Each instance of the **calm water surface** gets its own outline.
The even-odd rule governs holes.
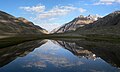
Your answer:
[[[111,45],[111,43],[107,43],[99,42],[97,43],[85,41],[75,40],[55,40],[57,41],[51,40],[39,40],[35,41],[32,41],[23,43],[13,46],[5,48],[0,49],[0,72],[120,72],[119,66],[120,64],[120,53],[119,45]]]

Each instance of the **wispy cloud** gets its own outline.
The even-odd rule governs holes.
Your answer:
[[[45,10],[45,6],[43,5],[38,5],[34,6],[30,6],[32,7],[28,6],[22,6],[19,8],[29,12],[43,12]]]
[[[53,23],[45,22],[47,23],[42,23],[40,26],[44,28],[47,28],[45,29],[49,31],[49,32],[56,28],[57,28],[61,26],[61,24],[57,23]]]
[[[97,2],[92,4],[95,5],[112,5],[114,3],[120,3],[120,0],[100,0]]]
[[[79,11],[82,13],[86,12],[88,10],[81,8],[79,8]]]
[[[43,5],[37,5],[35,6],[30,6],[32,7],[28,6],[23,6],[19,7],[19,8],[28,12],[33,12],[35,15],[36,13],[35,12],[37,12],[36,18],[36,19],[40,18],[38,19],[51,18],[58,16],[56,17],[60,16],[63,16],[68,14],[74,11],[80,11],[80,13],[82,13],[86,12],[86,9],[82,8],[79,8],[71,5],[61,6],[56,6],[47,11],[45,11],[46,7]]]
[[[46,11],[44,12],[38,15],[37,14],[37,18],[43,19],[44,18],[49,18],[57,16],[61,16],[66,15],[71,12],[75,10],[76,8],[72,6],[56,6],[51,9],[52,10]]]

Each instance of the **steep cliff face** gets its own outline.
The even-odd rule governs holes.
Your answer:
[[[88,24],[92,23],[98,19],[99,18],[101,18],[96,15],[95,16],[91,15],[86,16],[86,17],[82,15],[80,15],[80,16],[74,19],[68,23],[67,23],[60,27],[55,29],[52,31],[50,32],[53,33],[62,33],[66,32],[75,31],[77,28],[82,27]]]
[[[38,26],[33,24],[33,23],[29,21],[24,18],[21,17],[17,18],[13,16],[2,11],[0,11],[0,35],[5,34],[44,34],[48,32],[44,29]]]
[[[85,26],[81,28],[79,28],[73,33],[80,34],[94,34],[109,35],[120,35],[120,11],[116,11],[112,13],[96,21],[91,24]]]

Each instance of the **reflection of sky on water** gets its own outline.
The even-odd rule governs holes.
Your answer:
[[[51,64],[55,66],[56,67],[64,67],[77,66],[78,64],[78,66],[82,64],[84,64],[80,61],[78,60],[80,59],[74,60],[74,58],[72,59],[68,54],[67,56],[68,51],[66,50],[65,50],[59,46],[54,44],[53,43],[49,41],[49,42],[39,48],[38,48],[30,55],[34,58],[36,58],[36,61],[32,63],[30,62],[24,66],[22,67],[30,67],[34,66],[39,67],[43,67],[41,68],[47,67],[47,64]],[[73,54],[69,52],[69,54],[73,55],[75,57]],[[48,47],[49,44],[49,49]]]
[[[114,72],[112,71],[117,72],[119,71],[114,67],[113,67],[100,58],[95,60],[95,61],[92,59],[88,59],[84,57],[83,58],[79,58],[71,53],[71,52],[63,48],[62,47],[55,44],[50,41],[46,42],[48,43],[42,45],[42,46],[37,48],[32,52],[28,54],[28,55],[24,57],[20,57],[15,60],[7,65],[1,68],[0,71],[0,72],[4,71],[2,72],[41,72],[39,71],[44,72]]]

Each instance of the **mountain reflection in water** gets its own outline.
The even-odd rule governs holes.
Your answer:
[[[120,64],[120,47],[119,43],[114,43],[99,41],[95,41],[97,42],[83,40],[73,39],[62,39],[58,40],[41,40],[31,41],[23,43],[13,46],[5,48],[0,49],[0,72],[119,72]]]
[[[32,41],[26,42],[13,46],[5,48],[0,49],[0,67],[1,67],[16,59],[18,57],[23,57],[29,53],[30,52],[31,52],[36,48],[47,42],[46,40],[35,40],[37,41]]]

